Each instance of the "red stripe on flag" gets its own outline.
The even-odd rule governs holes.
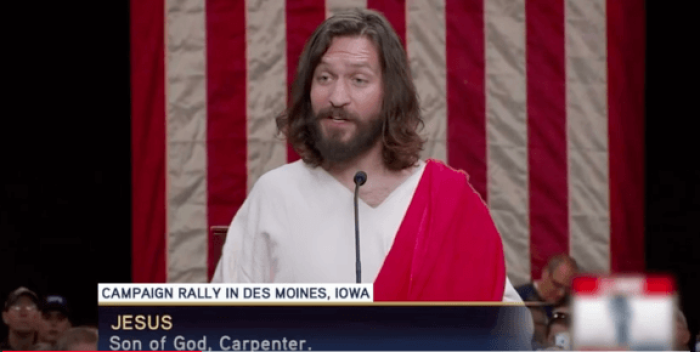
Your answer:
[[[247,115],[246,0],[209,0],[206,5],[207,17],[207,100],[208,104],[207,139],[207,166],[208,226],[228,225],[246,197],[247,189]],[[221,238],[208,231],[208,278],[211,279],[220,256],[223,243]]]
[[[566,106],[566,77],[564,15],[564,0],[526,1],[526,28],[528,123],[530,239],[531,274],[533,279],[538,279],[548,258],[555,254],[569,252],[568,206]]]
[[[485,43],[484,20],[484,0],[469,1],[457,0],[447,0],[445,5],[446,25],[446,45],[448,124],[448,162],[453,168],[467,170],[470,182],[483,199],[487,202],[487,157],[485,91]]]
[[[606,11],[607,16],[608,110],[610,200],[611,232],[610,236],[611,268],[612,272],[640,272],[644,270],[644,136],[645,19],[644,1],[607,1]]]
[[[298,61],[307,40],[312,35],[314,31],[325,19],[325,0],[287,0],[286,5],[286,28],[287,50],[287,79],[288,89],[290,93],[297,70]],[[287,154],[287,159],[289,163],[299,159],[298,155],[288,143]]]
[[[165,5],[164,0],[148,1],[131,0],[130,4],[131,32],[131,54],[132,126],[131,131],[132,145],[132,280],[136,283],[166,281],[166,210],[165,179],[166,175],[165,90],[165,58],[164,49],[165,27],[164,23]]]
[[[367,0],[367,8],[379,11],[386,17],[401,40],[403,46],[406,48],[406,4],[405,0]]]

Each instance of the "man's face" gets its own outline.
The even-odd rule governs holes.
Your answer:
[[[561,301],[570,291],[572,281],[576,274],[575,270],[571,266],[566,263],[561,263],[551,274],[546,268],[543,272],[542,282],[546,287],[543,298],[548,302],[553,304]]]
[[[382,122],[380,116],[383,99],[383,84],[382,71],[377,50],[372,41],[365,37],[335,37],[314,72],[310,95],[312,108],[315,119],[311,126],[314,130],[316,147],[325,159],[331,162],[344,162],[360,155],[376,145],[382,132]]]
[[[38,315],[36,303],[29,297],[25,296],[21,296],[16,302],[5,311],[3,313],[3,320],[10,330],[22,333],[28,333],[36,330],[36,320]]]
[[[39,341],[53,344],[57,341],[58,337],[64,332],[71,327],[71,323],[63,313],[59,311],[48,311],[43,313],[38,325]]]

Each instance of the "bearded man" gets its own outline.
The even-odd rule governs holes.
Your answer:
[[[256,183],[231,224],[213,282],[264,283],[355,283],[355,239],[353,202],[356,172],[365,171],[366,183],[359,190],[359,223],[362,283],[374,283],[374,299],[382,301],[521,301],[507,278],[502,242],[485,204],[469,183],[465,172],[454,170],[438,161],[419,159],[424,141],[417,133],[423,122],[405,51],[398,36],[383,15],[371,10],[352,10],[329,18],[319,26],[308,41],[301,56],[288,109],[277,118],[277,126],[302,159],[265,173]]]

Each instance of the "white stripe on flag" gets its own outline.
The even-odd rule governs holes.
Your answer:
[[[409,0],[407,4],[406,24],[407,32],[407,49],[411,70],[420,101],[421,110],[425,124],[425,128],[422,132],[422,136],[428,140],[421,155],[423,159],[430,158],[447,161],[447,131],[446,62],[445,4],[443,0],[426,1],[418,0]]]
[[[326,19],[332,16],[340,11],[355,8],[367,8],[367,0],[326,0]]]
[[[287,143],[282,139],[277,137],[275,117],[285,109],[287,94],[286,21],[285,1],[271,0],[248,0],[246,4],[247,74],[247,139],[248,166],[247,191],[249,191],[260,176],[268,171],[285,164],[287,160]],[[232,120],[244,118],[231,116]]]
[[[205,282],[207,277],[207,247],[208,243],[207,222],[207,162],[206,137],[207,132],[206,89],[206,56],[205,9],[203,1],[193,0],[167,0],[166,5],[166,82],[167,126],[166,130],[167,168],[166,184],[167,200],[167,264],[167,282]]]
[[[610,272],[610,205],[609,201],[608,136],[606,28],[606,0],[566,0],[565,5],[566,56],[567,78],[567,107],[569,163],[570,251],[585,272]]]
[[[527,121],[525,39],[525,4],[523,0],[484,0],[485,17],[486,93],[487,137],[488,196],[490,211],[503,240],[505,254],[510,280],[516,285],[527,283],[530,279],[529,201],[528,172]]]

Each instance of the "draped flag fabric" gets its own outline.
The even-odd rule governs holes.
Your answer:
[[[586,273],[637,272],[644,270],[644,4],[641,0],[140,0],[131,0],[132,153],[132,204],[133,282],[202,282],[210,279],[220,254],[221,238],[210,232],[211,226],[228,225],[258,177],[265,172],[299,158],[276,133],[274,117],[286,108],[288,93],[305,40],[325,18],[346,7],[364,7],[382,11],[405,44],[425,121],[424,136],[428,139],[422,157],[439,159],[468,173],[472,184],[484,199],[503,239],[508,275],[515,286],[538,277],[547,259],[555,253],[570,253]]]

